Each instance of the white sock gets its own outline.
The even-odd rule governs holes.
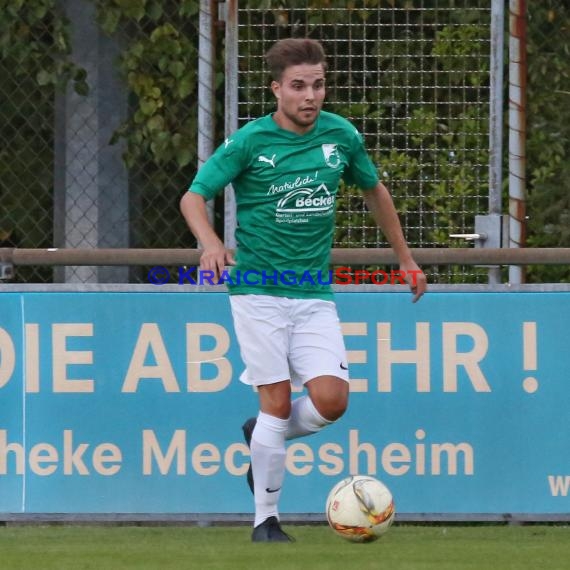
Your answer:
[[[318,432],[323,428],[333,422],[322,417],[317,410],[309,396],[306,395],[296,399],[292,403],[292,409],[288,427],[285,437],[286,441],[306,435]]]
[[[289,420],[275,417],[259,411],[256,425],[253,432],[250,446],[254,485],[255,507],[255,519],[254,526],[257,526],[271,516],[279,517],[277,508],[285,473],[285,461],[286,457],[285,436]]]

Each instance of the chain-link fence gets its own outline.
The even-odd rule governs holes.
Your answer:
[[[179,213],[178,201],[196,170],[196,85],[198,50],[198,4],[194,2],[115,2],[111,0],[6,0],[0,12],[0,145],[0,238],[3,246],[30,248],[192,247],[196,246]],[[74,281],[79,282],[118,282],[144,280],[145,270],[113,267],[17,268],[16,282]]]
[[[342,2],[296,2],[290,8],[282,7],[265,10],[255,3],[239,9],[240,77],[239,119],[243,122],[274,109],[273,97],[267,88],[267,77],[260,73],[263,54],[276,39],[291,36],[307,36],[321,40],[328,55],[327,108],[346,116],[363,133],[384,181],[393,193],[408,242],[415,247],[463,246],[462,242],[450,241],[449,234],[473,233],[475,216],[488,210],[489,116],[490,0],[451,2],[363,2],[347,4]],[[381,247],[387,244],[365,209],[361,195],[354,189],[348,189],[338,203],[338,225],[334,247]],[[486,273],[472,268],[430,268],[431,281],[469,281],[486,279]]]
[[[53,243],[53,198],[54,86],[48,71],[54,70],[54,62],[65,50],[61,43],[57,44],[52,39],[57,27],[65,43],[65,30],[53,14],[32,12],[23,14],[15,4],[9,3],[1,9],[0,47],[1,51],[0,72],[0,196],[0,244],[5,247],[50,247]],[[22,280],[51,280],[51,271],[23,271],[19,273]]]
[[[197,168],[199,2],[195,0],[132,0],[1,0],[0,17],[0,245],[28,248],[69,247],[138,247],[171,248],[196,246],[178,211],[178,201]],[[409,244],[420,248],[466,245],[448,234],[473,232],[475,214],[487,214],[489,194],[489,71],[491,0],[407,0],[343,2],[334,0],[272,3],[251,0],[238,5],[239,123],[269,112],[275,107],[263,65],[263,53],[279,38],[305,35],[321,40],[328,55],[327,108],[348,117],[364,134],[369,148],[395,198]],[[376,247],[387,245],[365,210],[358,191],[348,187],[339,201],[335,247]],[[145,268],[18,268],[15,280],[22,282],[76,281],[80,282],[145,281]],[[549,50],[557,48],[552,34],[566,34],[568,18],[562,0],[549,0],[539,6],[529,2],[529,21],[538,20]],[[224,65],[222,23],[217,22],[215,138],[223,141]],[[542,153],[546,145],[564,151],[564,145],[550,136],[533,138],[532,147],[541,164],[533,171],[536,182],[554,185],[555,168]],[[431,282],[486,281],[485,269],[429,267]],[[529,69],[541,69],[551,61],[537,43],[529,43]],[[223,231],[223,203],[217,202],[214,221],[219,232]],[[552,93],[566,91],[561,78]],[[565,245],[535,240],[534,245]]]
[[[561,0],[543,0],[543,2],[527,2],[527,57],[528,69],[526,121],[526,213],[527,221],[526,244],[530,247],[570,247],[570,64],[570,4]],[[570,282],[570,267],[558,264],[545,271],[542,267],[528,267],[527,280],[537,282]]]

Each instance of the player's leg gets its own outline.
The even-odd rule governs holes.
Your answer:
[[[291,339],[291,365],[294,378],[305,384],[308,393],[294,400],[292,404],[292,409],[286,439],[292,439],[317,432],[341,417],[347,407],[349,391],[348,369],[345,346],[335,305],[331,302],[323,301],[304,301],[299,304],[299,315]]]
[[[231,302],[234,324],[246,370],[240,378],[243,382],[256,386],[259,394],[260,412],[255,420],[248,420],[242,427],[251,452],[251,481],[253,485],[255,504],[255,519],[252,541],[288,541],[289,537],[281,530],[279,524],[278,503],[285,472],[285,439],[291,402],[291,389],[287,354],[289,345],[288,337],[287,300],[255,295],[231,297]]]
[[[306,382],[306,386],[311,400],[318,414],[328,422],[333,422],[340,418],[346,410],[348,404],[349,394],[349,384],[345,379],[335,376],[323,375]]]
[[[296,438],[315,433],[334,422],[342,416],[348,404],[349,386],[347,381],[339,377],[324,375],[312,379],[305,384],[309,393],[294,400],[292,404],[292,410],[286,435],[287,440]]]
[[[272,516],[279,518],[278,505],[285,473],[285,461],[286,457],[285,440],[291,403],[291,388],[289,380],[281,382],[258,386],[260,409],[252,435],[250,448],[253,473],[255,505],[255,519],[254,526],[256,527]]]

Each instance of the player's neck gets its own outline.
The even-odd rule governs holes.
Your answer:
[[[273,120],[281,129],[292,132],[299,135],[303,135],[311,131],[315,126],[317,121],[315,120],[314,122],[307,125],[300,125],[292,120],[279,110],[277,110],[272,116]],[[318,114],[317,117],[318,120]]]

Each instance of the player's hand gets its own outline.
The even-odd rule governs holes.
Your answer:
[[[199,270],[202,272],[207,271],[213,273],[213,281],[217,283],[220,279],[224,270],[227,265],[236,265],[232,251],[225,248],[225,247],[220,241],[220,244],[204,248],[200,258],[200,265]]]
[[[425,274],[413,260],[408,261],[400,264],[400,270],[404,273],[406,282],[407,282],[414,296],[412,300],[413,303],[417,302],[427,290],[427,280]]]

